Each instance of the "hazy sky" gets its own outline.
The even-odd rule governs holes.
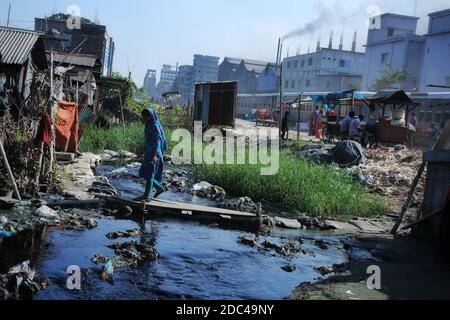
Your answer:
[[[425,33],[428,21],[427,14],[434,11],[450,8],[449,0],[304,0],[132,0],[7,0],[0,0],[0,25],[5,25],[9,2],[12,6],[10,26],[25,28],[34,28],[34,17],[48,16],[55,12],[65,12],[70,5],[80,6],[82,16],[93,20],[97,12],[100,23],[106,25],[109,33],[114,39],[116,46],[114,70],[126,75],[129,68],[135,81],[141,85],[146,71],[150,68],[160,70],[162,64],[192,64],[193,54],[207,54],[221,57],[228,56],[270,61],[274,61],[276,57],[277,38],[314,21],[314,30],[301,37],[285,40],[283,56],[286,56],[288,48],[291,56],[300,48],[302,53],[307,51],[309,46],[315,50],[317,39],[321,37],[323,46],[327,46],[331,29],[334,31],[334,47],[338,46],[340,34],[344,32],[344,48],[350,48],[354,30],[358,30],[358,50],[362,50],[367,36],[367,20],[375,8],[382,13],[389,12],[421,16],[418,33]]]

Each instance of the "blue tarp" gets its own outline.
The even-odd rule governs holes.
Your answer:
[[[344,91],[339,91],[325,95],[317,95],[311,96],[312,101],[313,99],[314,105],[317,105],[320,101],[324,107],[324,111],[329,112],[327,111],[333,110],[336,108],[337,104],[333,104],[329,102],[333,101],[345,99],[352,99],[353,90],[348,90]],[[355,92],[354,95],[354,99],[357,100],[363,100],[365,97],[359,93]]]

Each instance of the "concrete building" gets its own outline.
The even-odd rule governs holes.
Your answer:
[[[424,36],[426,41],[423,59],[421,81],[419,86],[421,91],[445,91],[441,88],[427,87],[431,85],[450,86],[450,9],[442,11],[429,14],[429,22],[428,33]]]
[[[277,91],[279,82],[277,74],[276,65],[268,62],[244,59],[225,57],[219,68],[218,81],[238,81],[238,92],[241,93],[269,92],[273,92]]]
[[[282,83],[284,92],[319,91],[332,91],[352,89],[360,89],[363,76],[364,68],[365,54],[360,52],[352,51],[348,51],[341,49],[325,48],[321,48],[319,42],[316,52],[303,54],[283,59],[283,79]]]
[[[152,97],[155,93],[156,85],[156,70],[154,70],[148,69],[144,79],[144,83],[143,88],[144,86],[144,91],[150,96]]]
[[[407,80],[397,85],[397,89],[402,89],[406,91],[413,91],[418,90],[422,69],[422,59],[426,38],[416,34],[417,24],[418,18],[409,16],[387,13],[371,19],[366,47],[366,60],[362,90],[372,90],[374,83],[380,76],[382,72],[390,67],[394,70],[405,71],[409,72],[409,76]]]
[[[183,65],[178,68],[178,72],[177,77],[172,87],[173,91],[177,91],[181,94],[180,102],[184,104],[189,102],[192,98],[193,82],[193,66],[189,65]]]
[[[80,24],[79,28],[68,28],[69,15],[61,13],[45,18],[35,18],[35,30],[45,32],[49,37],[45,41],[45,47],[47,51],[62,52],[68,53],[73,51],[80,54],[94,55],[99,59],[95,66],[95,74],[107,77],[111,76],[115,47],[113,38],[109,36],[107,31],[106,26],[97,24],[85,18],[81,18]]]
[[[192,70],[192,78],[193,82],[192,87],[192,98],[194,94],[194,87],[193,89],[195,83],[204,82],[217,81],[218,75],[218,67],[219,57],[195,54],[194,58]]]
[[[171,91],[173,84],[176,79],[177,75],[177,67],[169,65],[163,65],[160,75],[160,80],[156,86],[155,95],[154,97],[157,99],[161,98],[161,97],[163,93]]]

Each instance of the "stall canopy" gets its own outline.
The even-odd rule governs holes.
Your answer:
[[[312,95],[311,98],[315,106],[319,103],[322,103],[324,110],[327,111],[334,110],[338,105],[347,104],[344,102],[350,102],[354,101],[361,105],[365,98],[363,95],[353,90],[348,90],[344,91],[340,91],[329,93],[325,95]]]
[[[365,99],[368,103],[377,104],[389,104],[402,106],[407,105],[415,105],[415,104],[402,89],[398,91],[380,91],[378,92],[373,96]]]

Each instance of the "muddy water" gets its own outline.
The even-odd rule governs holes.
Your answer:
[[[259,236],[258,243],[267,240],[278,244],[298,240],[299,236],[305,238],[303,248],[307,250],[306,254],[300,253],[292,258],[286,258],[272,251],[262,251],[237,243],[239,236],[251,236],[248,232],[232,230],[224,230],[196,223],[162,219],[148,220],[142,225],[130,220],[114,220],[106,217],[99,220],[98,228],[87,231],[65,230],[47,230],[38,236],[32,245],[25,246],[18,240],[15,246],[16,262],[29,256],[38,272],[51,280],[51,285],[36,296],[37,300],[58,299],[281,299],[288,295],[303,281],[313,281],[321,277],[313,268],[321,266],[328,266],[346,261],[346,256],[337,237],[302,231],[275,230],[270,236]],[[98,274],[100,267],[93,264],[90,259],[96,254],[114,256],[113,251],[105,246],[114,243],[105,237],[108,232],[128,230],[135,228],[143,228],[144,236],[152,242],[161,255],[161,260],[149,262],[135,269],[115,270],[113,284],[101,281]],[[80,291],[71,291],[66,288],[66,268],[71,265],[77,265],[82,268],[82,287]],[[110,177],[113,184],[120,189],[125,196],[139,194],[143,187],[137,182]],[[171,200],[190,201],[206,205],[213,205],[208,200],[192,199],[189,195],[168,193],[164,197]],[[1,244],[0,260],[6,255],[10,264],[14,259],[9,248],[14,246]],[[324,239],[331,244],[328,250],[322,250],[314,245],[314,238]],[[291,273],[285,272],[280,268],[287,265],[295,266],[297,270]],[[111,168],[103,167],[98,171],[107,175]]]

